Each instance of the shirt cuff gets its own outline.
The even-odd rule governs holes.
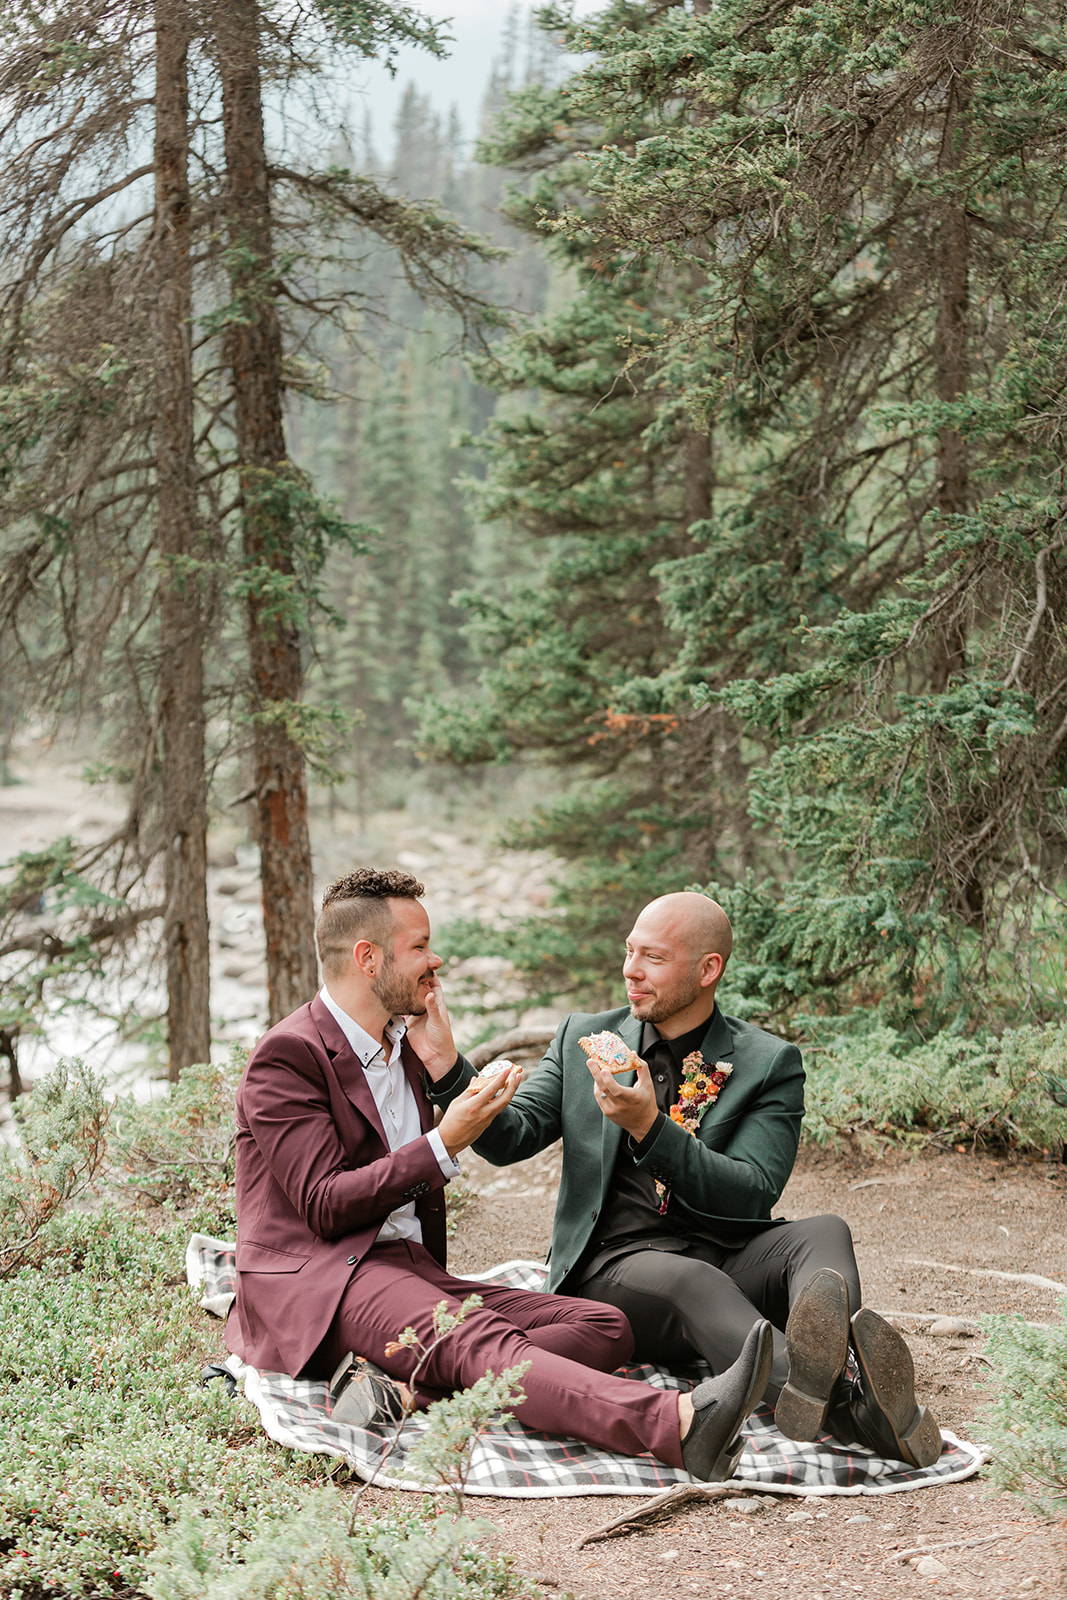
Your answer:
[[[661,1130],[666,1119],[664,1113],[660,1111],[650,1129],[640,1141],[636,1141],[628,1135],[631,1155],[637,1160],[642,1159],[649,1154]]]
[[[434,1128],[427,1132],[426,1137],[437,1159],[444,1176],[448,1180],[460,1172],[460,1164],[456,1159],[449,1155],[444,1145],[438,1129]]]

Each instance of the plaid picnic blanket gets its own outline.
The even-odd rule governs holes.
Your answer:
[[[624,1457],[579,1442],[538,1433],[513,1420],[493,1425],[475,1446],[466,1493],[499,1497],[530,1498],[581,1495],[649,1495],[692,1480],[683,1470],[663,1465],[650,1456]],[[782,1494],[853,1495],[889,1493],[942,1484],[973,1476],[986,1458],[986,1452],[944,1430],[942,1456],[933,1467],[918,1470],[887,1462],[858,1447],[849,1450],[827,1436],[809,1444],[787,1440],[775,1429],[772,1411],[762,1405],[746,1422],[747,1443],[734,1478],[752,1490]],[[257,1371],[231,1356],[225,1365],[259,1411],[265,1432],[276,1442],[300,1451],[343,1458],[363,1478],[387,1487],[425,1492],[439,1487],[414,1478],[407,1462],[410,1449],[427,1425],[419,1413],[408,1419],[393,1449],[395,1429],[387,1424],[361,1429],[331,1421],[328,1384]],[[186,1267],[189,1284],[200,1292],[200,1305],[218,1317],[226,1317],[236,1286],[234,1244],[194,1233],[187,1248]],[[525,1290],[542,1288],[547,1272],[539,1263],[511,1260],[482,1273],[464,1275],[478,1281],[500,1281]],[[623,1373],[668,1390],[689,1386],[662,1369],[633,1366]]]

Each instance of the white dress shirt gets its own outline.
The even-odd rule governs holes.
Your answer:
[[[447,1180],[459,1172],[459,1163],[449,1155],[436,1127],[423,1134],[416,1100],[400,1059],[400,1046],[407,1030],[403,1017],[392,1017],[384,1030],[391,1049],[387,1061],[383,1047],[337,1004],[324,985],[320,992],[320,999],[338,1023],[360,1063],[380,1116],[390,1150],[394,1151],[424,1136],[428,1140]],[[422,1229],[415,1213],[415,1202],[411,1201],[390,1213],[377,1235],[378,1242],[406,1239],[422,1242]]]

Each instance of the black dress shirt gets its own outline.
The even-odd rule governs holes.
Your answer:
[[[639,1054],[648,1063],[659,1112],[647,1135],[639,1142],[624,1132],[620,1143],[611,1182],[601,1210],[600,1220],[579,1270],[581,1283],[586,1281],[613,1259],[643,1249],[682,1253],[695,1237],[688,1223],[682,1226],[669,1205],[665,1215],[660,1215],[660,1202],[650,1170],[636,1166],[636,1160],[651,1149],[671,1108],[677,1101],[682,1080],[682,1061],[694,1051],[699,1051],[710,1024],[708,1020],[676,1039],[663,1039],[653,1024],[645,1022]]]

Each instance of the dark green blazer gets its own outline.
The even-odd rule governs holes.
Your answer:
[[[727,1016],[715,1007],[701,1051],[707,1063],[728,1062],[733,1070],[714,1105],[704,1115],[696,1137],[667,1118],[639,1164],[671,1186],[671,1204],[664,1228],[676,1237],[688,1229],[727,1245],[738,1245],[766,1227],[795,1161],[803,1110],[803,1070],[799,1049],[744,1021]],[[498,1167],[525,1159],[563,1138],[563,1164],[550,1255],[549,1290],[567,1292],[570,1277],[592,1235],[609,1187],[623,1130],[603,1116],[593,1097],[593,1081],[578,1038],[607,1028],[637,1050],[644,1026],[624,1008],[600,1014],[574,1013],[564,1019],[548,1052],[473,1149]],[[445,1105],[469,1083],[474,1071],[462,1057],[450,1074],[430,1088],[432,1098]],[[623,1074],[619,1081],[633,1084],[635,1074]]]

